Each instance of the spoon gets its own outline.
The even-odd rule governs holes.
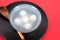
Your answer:
[[[7,18],[9,21],[9,13],[8,9],[2,6],[0,8],[0,14]],[[19,36],[20,36],[21,40],[25,40],[24,36],[23,36],[22,32],[18,31],[17,32]]]

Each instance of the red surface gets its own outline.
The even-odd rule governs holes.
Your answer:
[[[49,23],[48,26],[47,32],[45,34],[41,39],[42,40],[60,40],[60,24],[59,26],[60,22],[60,0],[26,0],[32,2],[40,6],[40,8],[41,6],[44,11],[45,11],[48,18]],[[19,0],[0,0],[0,6],[6,6],[14,2],[17,2]]]
[[[1,34],[0,36],[0,40],[5,40],[5,39]]]

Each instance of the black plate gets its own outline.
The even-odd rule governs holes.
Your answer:
[[[22,2],[16,2],[11,4],[7,6],[7,8],[9,11],[10,13],[12,9],[17,6],[23,4],[29,4],[34,6],[40,11],[42,15],[42,19],[41,23],[38,28],[34,31],[29,33],[23,33],[24,37],[25,35],[25,40],[39,40],[44,34],[45,33],[48,26],[48,21],[47,17],[45,13],[42,9],[43,8],[41,8],[37,5],[33,3],[25,1],[20,1]],[[4,36],[7,40],[21,40],[18,35],[15,29],[13,29],[8,20],[5,18],[1,16],[0,17],[0,22],[1,20],[0,25],[0,31]]]
[[[20,39],[16,31],[16,30],[13,29],[8,20],[9,19],[7,19],[0,14],[0,34],[2,34],[5,38],[7,40],[20,40]]]

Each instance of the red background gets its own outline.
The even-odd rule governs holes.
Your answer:
[[[46,33],[45,34],[41,39],[42,40],[60,40],[60,24],[59,26],[60,22],[60,0],[26,0],[32,2],[38,5],[45,11],[48,18],[48,23],[49,21],[48,26],[48,28]],[[0,6],[5,6],[5,7],[10,4],[14,2],[21,1],[19,0],[0,0]]]
[[[1,34],[0,36],[0,40],[4,40],[5,39]]]

